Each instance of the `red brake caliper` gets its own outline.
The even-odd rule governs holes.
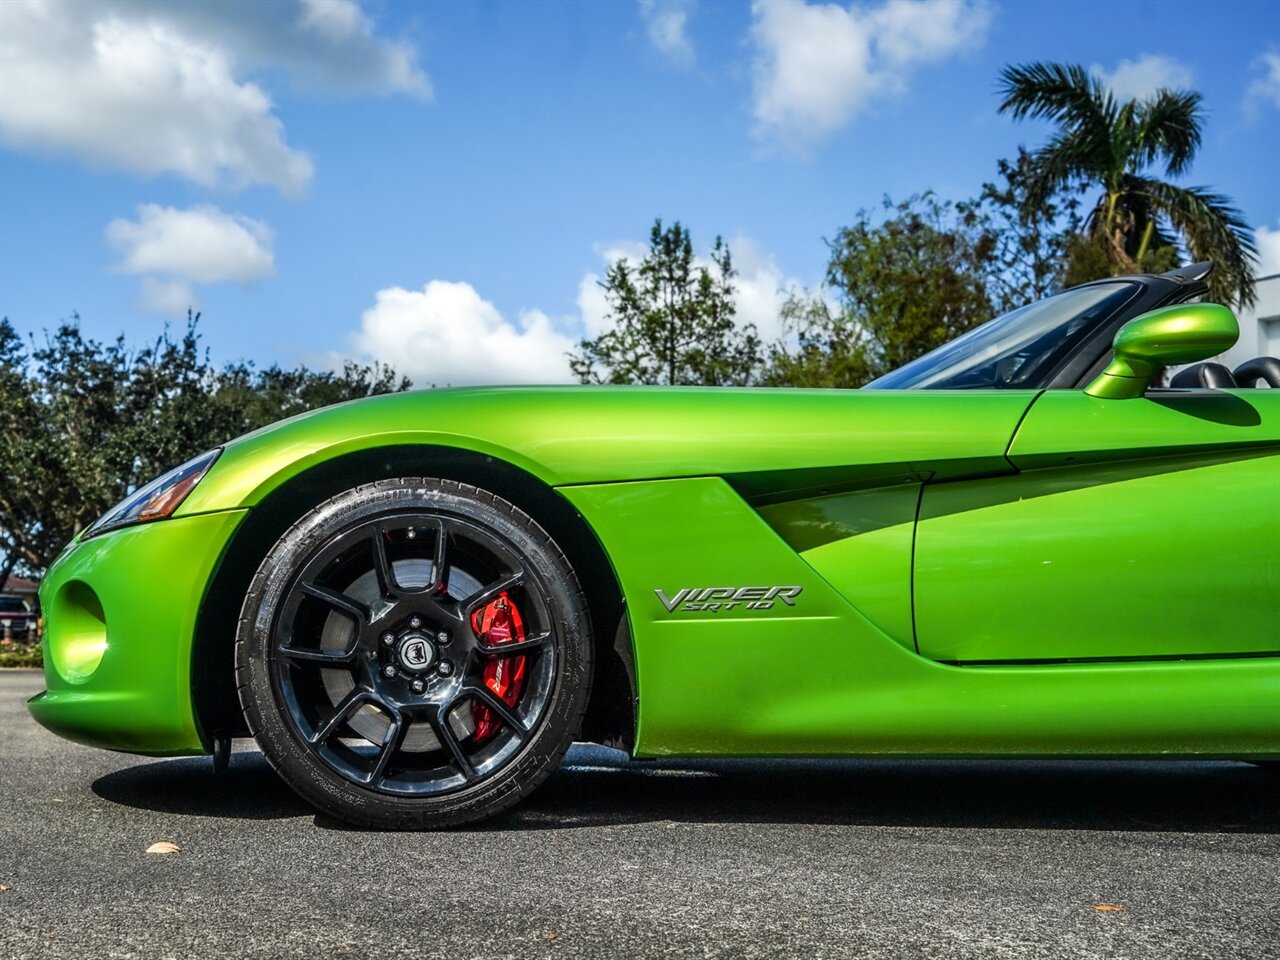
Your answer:
[[[524,626],[518,609],[505,592],[472,616],[472,627],[485,645],[496,647],[515,642],[522,642],[525,638]],[[525,678],[526,655],[493,658],[485,665],[483,683],[508,706],[514,707],[522,692]],[[490,707],[472,699],[472,716],[475,727],[474,740],[479,743],[489,739],[502,728]]]

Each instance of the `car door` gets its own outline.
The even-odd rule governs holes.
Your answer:
[[[1035,401],[1014,436],[1007,456],[1017,474],[924,486],[916,536],[913,603],[919,653],[947,662],[1047,661],[1243,655],[1280,652],[1280,390],[1157,390],[1134,400],[1100,399],[1079,391],[1049,390]]]

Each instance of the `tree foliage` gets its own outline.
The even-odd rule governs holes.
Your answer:
[[[996,239],[972,204],[948,204],[927,193],[895,205],[885,200],[886,218],[877,223],[863,210],[851,225],[842,228],[831,243],[826,282],[837,294],[846,314],[856,319],[864,331],[874,369],[891,370],[991,318],[993,308],[985,277],[994,254]]]
[[[1073,198],[1029,197],[1030,156],[1022,150],[1013,161],[1000,160],[997,180],[984,184],[978,198],[950,204],[927,193],[897,204],[886,198],[879,210],[863,210],[830,241],[825,291],[791,295],[783,305],[782,317],[789,336],[772,345],[763,382],[774,385],[855,388],[921,355],[994,316],[1048,296],[1064,286],[1068,245],[1078,218]]]
[[[1071,284],[1066,275],[1067,257],[1070,240],[1079,224],[1078,201],[1072,196],[1036,196],[1031,193],[1032,160],[1027,151],[1020,149],[1015,160],[998,160],[999,181],[985,183],[974,207],[994,242],[986,274],[988,294],[997,313],[1004,313],[1044,298]]]
[[[174,338],[168,331],[140,350],[130,350],[121,339],[105,343],[84,337],[76,317],[45,336],[43,344],[26,345],[9,320],[0,320],[0,589],[14,567],[34,575],[43,570],[66,542],[127,493],[171,467],[247,431],[315,407],[369,395],[406,389],[410,384],[386,367],[349,363],[341,373],[272,367],[260,370],[245,362],[214,368],[201,344],[197,317],[190,317],[184,332]]]
[[[1204,187],[1182,187],[1149,172],[1162,166],[1165,179],[1185,175],[1201,143],[1204,116],[1199,93],[1162,89],[1147,97],[1119,102],[1100,80],[1078,65],[1036,63],[1006,67],[1001,76],[1001,111],[1021,118],[1043,119],[1057,124],[1058,130],[1044,146],[1030,154],[1027,201],[1034,206],[1061,191],[1103,188],[1072,245],[1066,275],[1072,282],[1125,273],[1156,272],[1177,265],[1179,240],[1195,260],[1213,260],[1218,267],[1209,279],[1211,296],[1223,303],[1248,306],[1254,302],[1253,270],[1256,250],[1248,225],[1229,199]]]
[[[998,238],[976,203],[951,204],[926,193],[895,204],[886,198],[880,211],[863,210],[830,241],[825,294],[793,296],[784,307],[784,317],[797,345],[784,341],[773,346],[765,382],[778,385],[856,387],[917,357],[991,317],[994,309],[986,280],[998,247]]]
[[[649,251],[637,266],[623,257],[610,267],[602,284],[613,327],[593,339],[584,339],[570,356],[571,369],[582,383],[697,385],[743,385],[753,381],[761,359],[761,343],[753,325],[735,325],[734,271],[729,247],[717,236],[706,265],[695,261],[691,236],[678,221],[666,228],[656,219],[650,233]]]
[[[780,308],[783,327],[788,336],[770,345],[768,363],[762,378],[764,385],[827,388],[858,388],[879,374],[873,348],[865,331],[857,319],[839,304],[834,304],[821,293],[793,292]]]

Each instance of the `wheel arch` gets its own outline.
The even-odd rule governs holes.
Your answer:
[[[564,551],[585,592],[592,621],[594,670],[591,693],[581,738],[630,750],[634,744],[637,703],[634,657],[628,633],[620,628],[624,611],[623,592],[605,549],[585,519],[549,485],[525,470],[493,457],[458,448],[424,444],[383,446],[342,454],[313,465],[282,483],[252,508],[224,551],[200,606],[192,645],[191,694],[197,726],[207,747],[217,739],[248,735],[235,687],[234,650],[237,624],[245,594],[263,556],[297,518],[321,502],[356,485],[403,476],[430,476],[475,485],[508,500],[540,524]]]

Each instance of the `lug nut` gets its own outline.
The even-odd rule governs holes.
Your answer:
[[[451,662],[447,660],[441,660],[436,668],[441,676],[448,676],[452,674],[454,668]]]
[[[412,681],[411,686],[412,691],[417,694],[421,694],[425,691],[426,685],[422,679],[418,678]]]
[[[436,635],[437,642],[443,645],[447,645],[451,639],[450,635],[447,631],[441,630]]]
[[[415,629],[421,627],[422,623],[421,617],[416,616],[412,616],[409,621],[410,626]]]
[[[382,673],[388,678],[392,678],[396,676],[397,670],[393,664],[388,664],[383,667]]]
[[[382,633],[381,639],[382,643],[389,646],[394,643],[395,639],[394,634],[390,632]]]

